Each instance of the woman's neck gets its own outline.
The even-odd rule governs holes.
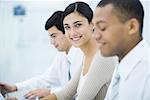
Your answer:
[[[94,39],[90,39],[92,40],[88,40],[90,41],[81,48],[81,49],[83,52],[85,56],[83,63],[83,74],[82,72],[83,76],[87,74],[91,64],[93,58],[96,53],[97,49],[96,45],[96,41]]]
[[[80,48],[83,52],[86,58],[94,56],[97,50],[96,43],[96,42],[92,37],[85,45]]]

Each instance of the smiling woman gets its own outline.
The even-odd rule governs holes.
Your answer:
[[[89,23],[87,18],[86,20],[86,17],[81,16],[80,13],[76,12],[70,14],[64,18],[64,25],[65,31],[68,36],[69,39],[74,46],[82,48],[82,47],[85,48],[82,46],[86,46],[84,44],[91,40],[93,39],[91,39],[92,33],[92,31],[91,31],[93,27],[90,21]]]
[[[57,91],[50,95],[42,99],[43,100],[71,100],[73,97],[77,100],[94,100],[92,99],[99,100],[103,100],[105,96],[112,74],[114,67],[116,63],[114,58],[107,58],[103,57],[97,49],[96,42],[92,36],[93,34],[93,26],[92,22],[93,14],[92,10],[89,5],[83,2],[74,2],[76,3],[72,3],[68,6],[66,8],[64,11],[64,18],[63,22],[65,31],[65,33],[73,45],[79,48],[83,51],[84,55],[84,60],[81,68],[76,73],[76,74],[69,82],[61,91]]]

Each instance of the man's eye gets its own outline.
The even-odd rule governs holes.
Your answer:
[[[105,26],[104,28],[101,28],[101,31],[105,31],[106,30]]]
[[[55,37],[57,36],[54,35],[50,36],[50,38],[57,38]]]
[[[52,36],[54,38],[57,36]]]

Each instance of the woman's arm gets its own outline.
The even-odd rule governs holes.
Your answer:
[[[82,68],[83,67],[79,68],[79,69],[75,74],[73,78],[66,84],[64,88],[63,88],[59,91],[55,91],[54,94],[52,94],[48,96],[47,96],[40,100],[71,100],[76,93],[76,92],[78,85],[79,81]]]

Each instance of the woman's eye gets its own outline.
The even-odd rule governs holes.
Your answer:
[[[76,24],[75,27],[79,28],[82,24]]]
[[[65,26],[64,28],[65,30],[69,30],[70,27],[69,26]]]

